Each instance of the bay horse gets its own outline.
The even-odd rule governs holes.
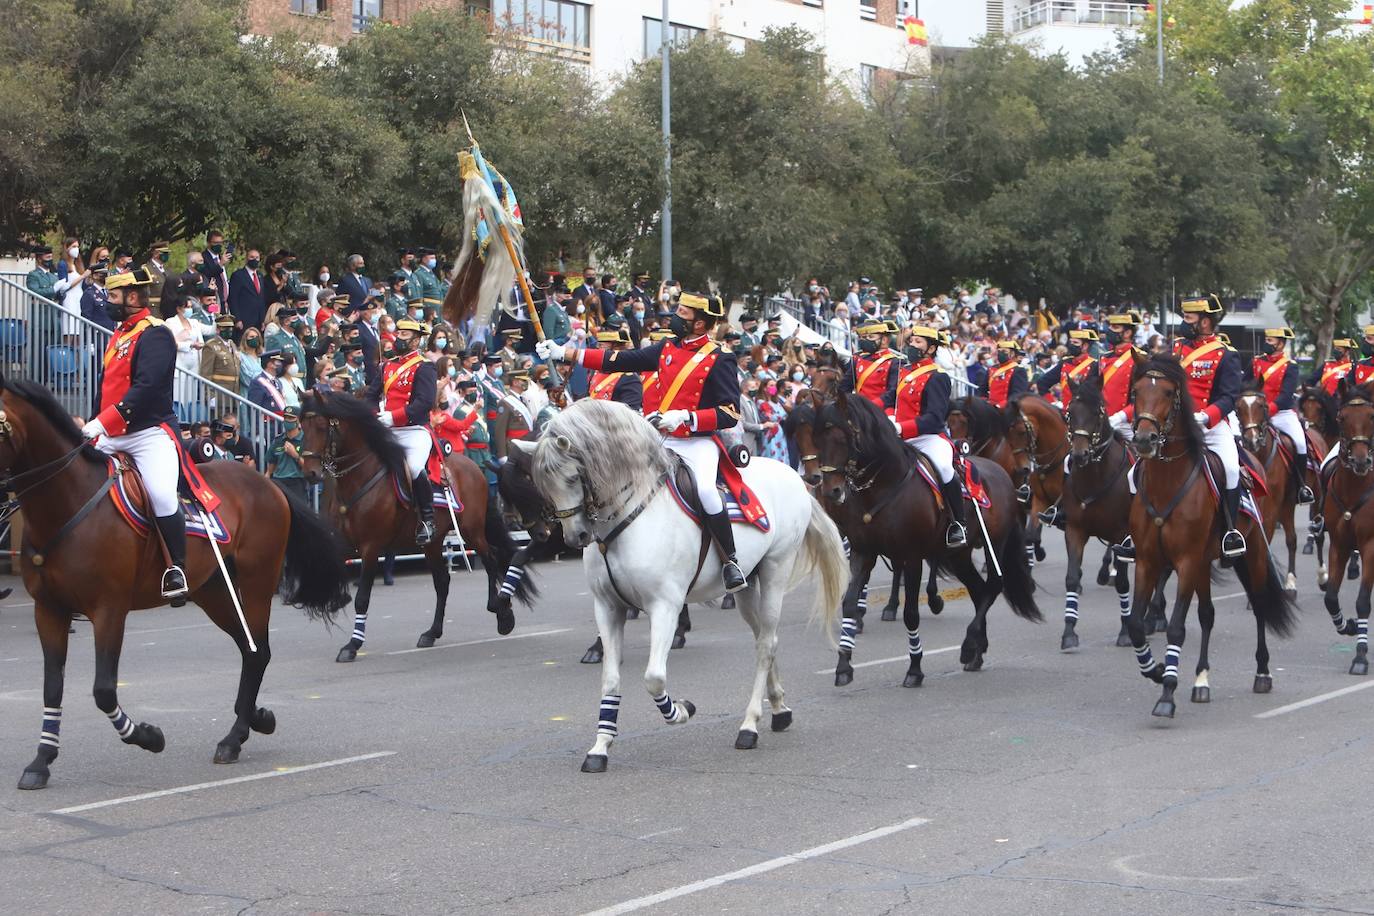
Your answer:
[[[983,539],[983,529],[972,510],[968,513],[969,545],[952,551],[944,545],[945,513],[936,492],[917,472],[917,451],[899,437],[885,413],[863,397],[842,394],[819,409],[812,427],[822,477],[822,492],[831,503],[852,505],[840,527],[850,543],[850,586],[846,593],[835,685],[852,683],[853,619],[861,587],[880,554],[918,574],[923,561],[950,571],[968,588],[975,612],[961,647],[960,659],[965,671],[981,670],[988,647],[986,615],[995,598],[1004,594],[1016,615],[1035,622],[1043,619],[1034,599],[1034,589],[1011,481],[1002,468],[988,459],[972,458],[991,504],[982,510],[988,538],[985,547],[996,555],[992,576],[985,582],[972,561],[972,545]],[[918,594],[909,590],[904,607],[909,666],[902,686],[917,687],[923,680]]]
[[[524,450],[512,449],[508,460],[498,473],[498,491],[501,497],[503,515],[508,526],[525,530],[534,543],[547,543],[558,530],[552,507],[548,505],[535,483],[533,475],[533,454]],[[680,610],[677,628],[670,649],[683,649],[686,644],[686,634],[691,631],[691,620],[686,604]],[[599,634],[580,659],[581,664],[600,664],[604,659],[604,645]],[[633,616],[638,617],[638,609],[633,609]],[[528,441],[537,441],[537,436]]]
[[[1340,406],[1334,396],[1319,385],[1309,385],[1302,388],[1299,397],[1299,411],[1308,432],[1310,445],[1315,441],[1323,455],[1329,454],[1331,448],[1341,437],[1338,418]],[[1324,589],[1328,580],[1328,568],[1324,556],[1325,533],[1322,523],[1322,475],[1309,471],[1308,483],[1318,498],[1309,508],[1309,545],[1304,548],[1304,554],[1311,553],[1314,544],[1317,558],[1317,584]],[[1358,560],[1356,554],[1351,553],[1347,578],[1353,579],[1358,576]]]
[[[1067,425],[1060,409],[1039,395],[1027,393],[1012,400],[1007,407],[1008,431],[1007,436],[1016,468],[1013,480],[1021,493],[1028,486],[1029,493],[1024,520],[1027,527],[1027,539],[1034,547],[1036,560],[1043,559],[1045,555],[1041,542],[1043,525],[1039,514],[1059,504],[1065,475],[1064,464],[1068,449]]]
[[[1000,410],[983,398],[968,396],[952,399],[947,418],[947,426],[950,436],[960,454],[988,459],[998,464],[1012,481],[1022,525],[1029,528],[1031,522],[1029,510],[1032,498],[1031,486],[1025,478],[1029,462],[1025,457],[1016,453],[1010,440],[1012,412],[1010,404],[1006,410]],[[1045,551],[1034,540],[1028,540],[1027,550],[1032,559],[1032,564],[1045,558]]]
[[[69,625],[74,614],[84,614],[92,623],[95,651],[94,700],[124,742],[158,754],[166,746],[162,730],[145,722],[133,723],[118,701],[118,669],[127,616],[133,610],[163,606],[160,584],[165,564],[159,538],[136,532],[110,498],[117,476],[127,472],[84,441],[75,423],[46,388],[32,381],[0,379],[0,469],[6,476],[5,489],[14,491],[26,523],[20,560],[23,583],[34,599],[34,615],[44,659],[43,722],[36,758],[22,771],[19,789],[41,789],[49,783],[51,765],[58,755]],[[273,712],[256,704],[260,686],[270,658],[269,620],[275,592],[313,618],[329,621],[348,600],[348,574],[333,531],[305,504],[239,462],[217,461],[199,466],[205,480],[221,500],[217,513],[230,537],[221,549],[242,603],[242,623],[209,542],[199,537],[188,537],[186,574],[192,600],[236,643],[242,660],[231,731],[216,746],[214,762],[233,763],[251,733],[272,734],[277,726]]]
[[[1266,542],[1271,542],[1275,530],[1281,525],[1284,531],[1288,562],[1284,588],[1292,599],[1297,597],[1297,580],[1295,572],[1297,549],[1297,530],[1295,520],[1297,489],[1287,462],[1298,458],[1290,438],[1276,429],[1269,422],[1268,402],[1263,392],[1247,388],[1235,402],[1235,414],[1240,425],[1242,446],[1258,460],[1264,471],[1267,491],[1260,508]],[[1282,453],[1284,441],[1288,443],[1286,455]]]
[[[1374,477],[1369,476],[1374,464],[1374,384],[1359,386],[1348,384],[1348,376],[1339,382],[1339,391],[1343,402],[1338,412],[1340,455],[1323,471],[1324,485],[1322,508],[1326,531],[1330,536],[1330,567],[1337,570],[1348,555],[1358,548],[1374,557],[1374,512],[1370,512],[1374,493]],[[1324,587],[1324,604],[1339,635],[1356,636],[1355,656],[1349,668],[1349,674],[1360,676],[1368,674],[1368,626],[1371,590],[1374,586],[1374,564],[1364,564],[1356,601],[1356,619],[1344,620],[1339,603],[1340,575],[1330,576]]]
[[[609,748],[617,735],[625,612],[630,605],[644,608],[650,620],[650,649],[644,684],[666,724],[684,724],[696,711],[687,700],[673,700],[667,689],[667,664],[673,625],[681,606],[724,597],[720,560],[708,534],[681,508],[668,482],[682,468],[677,458],[663,446],[661,434],[637,412],[617,402],[583,399],[553,418],[536,444],[517,439],[511,447],[533,453],[535,481],[561,523],[566,544],[583,550],[583,562],[593,599],[597,623],[606,651],[603,662],[597,736],[582,765],[583,773],[606,772]],[[739,612],[755,635],[755,658],[751,694],[734,746],[742,750],[756,748],[765,691],[772,711],[771,729],[783,731],[792,723],[776,661],[778,629],[786,589],[817,573],[815,614],[832,633],[838,601],[848,582],[836,527],[789,466],[760,456],[739,471],[768,516],[767,531],[753,525],[735,525],[735,545],[749,584],[735,595]]]
[[[1191,700],[1196,703],[1210,702],[1208,649],[1215,614],[1211,596],[1211,563],[1220,555],[1221,512],[1206,479],[1208,475],[1222,487],[1220,462],[1207,452],[1202,432],[1193,418],[1195,408],[1187,386],[1187,374],[1177,358],[1169,354],[1137,358],[1132,379],[1132,401],[1135,406],[1133,447],[1138,456],[1137,497],[1131,506],[1130,525],[1136,551],[1133,607],[1127,624],[1141,674],[1163,687],[1152,715],[1173,718],[1180,656],[1185,639],[1187,612],[1196,593],[1202,637]],[[1244,511],[1234,524],[1246,539],[1247,551],[1232,564],[1255,616],[1257,631],[1255,693],[1269,693],[1272,688],[1266,630],[1283,637],[1293,630],[1295,607],[1283,588],[1258,524]],[[1148,598],[1166,563],[1178,573],[1176,598],[1167,633],[1168,641],[1164,664],[1153,658],[1143,622]]]
[[[1070,651],[1080,646],[1076,628],[1082,584],[1082,559],[1087,540],[1093,536],[1111,544],[1122,542],[1128,534],[1132,500],[1126,476],[1134,463],[1128,445],[1112,430],[1103,395],[1100,375],[1094,373],[1081,381],[1069,380],[1072,397],[1068,408],[1069,456],[1070,471],[1064,483],[1060,505],[1065,519],[1066,569],[1065,592],[1065,622],[1060,651]],[[1125,562],[1114,561],[1114,580],[1121,620],[1116,646],[1131,646],[1127,623],[1131,608],[1129,581]]]
[[[402,504],[395,491],[397,485],[409,489],[403,449],[377,419],[374,406],[349,395],[312,391],[302,397],[301,420],[305,444],[301,462],[308,481],[319,483],[326,474],[335,480],[334,498],[328,510],[344,536],[360,557],[361,571],[354,603],[354,626],[350,640],[337,652],[337,662],[353,662],[365,641],[368,609],[380,558],[389,550],[414,550],[415,509]],[[456,515],[462,540],[481,557],[488,581],[488,610],[497,616],[498,633],[505,636],[515,626],[509,599],[528,603],[536,593],[494,503],[489,506],[486,480],[480,469],[464,455],[456,452],[443,460],[463,507]],[[444,540],[453,526],[450,513],[436,508],[434,537],[422,549],[433,583],[436,600],[431,626],[418,637],[417,648],[429,648],[442,637],[450,575],[444,553]]]

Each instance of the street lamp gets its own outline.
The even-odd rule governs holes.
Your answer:
[[[671,155],[670,47],[670,0],[662,0],[661,39],[661,58],[662,64],[661,83],[661,113],[664,154],[664,173],[665,183],[661,217],[661,279],[672,279]]]

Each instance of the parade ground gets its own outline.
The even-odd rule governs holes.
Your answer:
[[[193,606],[131,615],[120,670],[120,700],[132,718],[162,727],[168,747],[158,756],[122,744],[89,697],[93,667],[90,625],[78,620],[68,663],[62,750],[47,790],[23,794],[11,788],[34,753],[42,713],[40,652],[22,585],[0,606],[0,728],[5,738],[0,796],[0,894],[5,912],[277,914],[852,913],[1022,914],[1374,912],[1366,794],[1374,681],[1347,675],[1354,640],[1335,635],[1314,587],[1314,557],[1299,557],[1301,624],[1293,640],[1273,641],[1274,693],[1252,695],[1254,624],[1234,575],[1219,580],[1210,705],[1187,703],[1198,638],[1194,623],[1184,650],[1177,719],[1150,717],[1159,688],[1138,675],[1132,651],[1114,646],[1118,623],[1114,592],[1086,586],[1077,653],[1061,654],[1063,544],[1048,532],[1049,559],[1036,568],[1045,625],[1017,621],[1000,601],[989,615],[990,652],[983,672],[962,672],[957,650],[972,607],[952,599],[939,617],[923,616],[926,682],[903,690],[904,626],[878,619],[888,576],[882,571],[855,654],[855,683],[833,687],[834,651],[805,617],[806,589],[789,597],[778,655],[795,724],[783,734],[762,730],[757,750],[733,749],[752,670],[753,644],[737,612],[693,606],[694,632],[669,661],[669,692],[698,708],[689,724],[667,727],[642,686],[648,619],[628,623],[620,733],[603,776],[578,772],[595,731],[600,669],[577,663],[594,634],[584,574],[576,560],[536,566],[543,597],[509,638],[496,637],[481,575],[455,574],[446,636],[434,650],[412,648],[430,616],[429,576],[412,570],[374,593],[367,646],[353,665],[333,661],[352,614],[331,632],[290,607],[273,611],[272,658],[259,700],[277,715],[276,734],[252,736],[235,766],[212,765],[213,748],[228,726],[239,664],[233,645]]]

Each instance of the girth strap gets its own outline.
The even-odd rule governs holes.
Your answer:
[[[387,468],[383,466],[360,487],[339,509],[339,515],[345,515],[384,478],[387,472]]]
[[[45,549],[49,555],[64,537],[92,512],[109,492],[116,480],[116,467],[112,460],[108,467],[106,480],[72,517],[61,526]],[[30,544],[25,544],[24,551],[29,555],[31,563],[35,566],[42,566],[45,561],[45,554]]]
[[[1205,455],[1198,458],[1181,487],[1174,494],[1162,513],[1156,510],[1144,489],[1144,477],[1142,472],[1138,494],[1148,514],[1155,522],[1156,528],[1162,528],[1164,523],[1191,489],[1199,474],[1206,459]]]

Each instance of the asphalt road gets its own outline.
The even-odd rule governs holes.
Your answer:
[[[417,572],[376,593],[366,653],[350,666],[333,661],[346,636],[279,608],[262,702],[277,713],[277,734],[253,737],[235,766],[212,765],[213,746],[227,729],[238,667],[231,643],[191,607],[133,616],[121,669],[121,702],[132,717],[164,728],[168,748],[160,756],[122,745],[88,694],[93,671],[89,625],[78,622],[70,654],[61,756],[45,791],[0,790],[0,905],[6,913],[581,913],[609,908],[667,913],[1163,913],[1374,912],[1367,792],[1374,680],[1348,676],[1353,640],[1336,637],[1316,595],[1312,557],[1300,557],[1302,627],[1274,648],[1274,693],[1252,695],[1253,622],[1233,575],[1220,581],[1210,705],[1189,704],[1185,677],[1176,720],[1150,717],[1159,688],[1139,677],[1131,650],[1116,648],[1115,594],[1090,584],[1082,600],[1081,650],[1061,655],[1062,547],[1036,569],[1048,624],[1017,621],[1001,603],[990,614],[991,649],[983,672],[961,672],[956,651],[971,610],[965,599],[924,620],[925,686],[903,690],[905,639],[901,623],[880,623],[875,605],[856,651],[856,682],[835,689],[829,645],[804,619],[805,592],[793,593],[779,651],[794,727],[762,734],[756,751],[733,749],[752,671],[752,642],[735,612],[695,607],[695,631],[670,660],[670,692],[695,703],[699,714],[685,726],[666,726],[638,681],[646,656],[647,620],[630,622],[620,736],[604,776],[578,772],[595,732],[599,669],[577,663],[594,632],[580,563],[541,564],[537,572],[546,597],[508,639],[496,638],[478,576],[455,575],[447,636],[434,650],[410,651],[429,617],[429,579]],[[40,654],[22,587],[0,609],[0,718],[9,780],[32,758],[41,719]],[[1197,657],[1194,626],[1182,665],[1190,673]]]

